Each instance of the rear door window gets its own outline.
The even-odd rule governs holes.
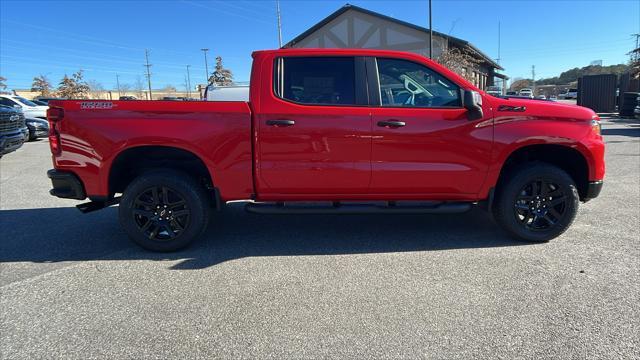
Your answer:
[[[356,105],[356,92],[355,59],[351,57],[287,57],[278,59],[275,77],[275,92],[278,97],[300,104],[315,105]]]

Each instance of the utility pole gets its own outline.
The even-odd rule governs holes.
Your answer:
[[[207,53],[210,50],[207,48],[202,48],[201,51],[203,51],[204,55],[205,65],[206,74],[205,81],[205,85],[207,85],[208,84],[209,76],[208,68]]]
[[[154,99],[152,97],[151,78],[151,74],[150,69],[152,65],[150,63],[149,65],[149,60],[148,56],[149,54],[149,50],[147,49],[145,49],[145,54],[146,64],[144,65],[146,68],[146,76],[148,81],[149,99],[150,100]]]
[[[186,65],[187,75],[187,81],[188,91],[187,91],[189,99],[191,96],[190,91],[191,87],[190,78],[190,73],[189,69],[191,65]]]
[[[121,96],[122,96],[121,94],[119,82],[119,76],[116,72],[117,89],[119,98]]]
[[[433,57],[433,39],[432,20],[432,0],[428,0],[429,8],[429,58],[432,59]]]
[[[499,20],[498,25],[498,52],[497,63],[500,64],[501,56],[500,57],[501,45],[501,24]]]
[[[277,18],[278,38],[278,45],[281,49],[282,45],[282,41],[281,24],[281,20],[280,9],[279,0],[276,0],[276,6]]]

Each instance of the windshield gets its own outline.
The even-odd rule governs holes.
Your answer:
[[[38,105],[29,100],[26,99],[21,97],[17,97],[14,99],[16,99],[23,104],[29,106],[38,106]]]

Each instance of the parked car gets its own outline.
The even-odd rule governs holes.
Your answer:
[[[38,105],[27,99],[19,96],[14,95],[0,94],[0,105],[10,106],[21,110],[25,117],[46,119],[46,114],[47,106],[42,106]]]
[[[502,89],[498,86],[488,86],[485,91],[488,94],[494,96],[502,96]]]
[[[119,100],[137,100],[137,98],[133,96],[121,96],[120,95]]]
[[[16,150],[22,146],[25,140],[25,130],[28,135],[28,130],[26,130],[24,114],[19,109],[7,106],[0,105],[0,157],[6,154]]]
[[[532,98],[534,98],[532,89],[525,88],[523,89],[521,89],[518,94],[520,96]]]
[[[48,117],[52,127],[49,138],[54,168],[48,172],[54,196],[82,200],[88,197],[91,201],[78,206],[85,213],[119,203],[119,220],[128,236],[144,248],[159,251],[171,251],[183,248],[206,231],[212,209],[221,209],[228,201],[246,201],[246,210],[257,214],[437,214],[462,213],[481,203],[505,230],[520,240],[544,242],[559,236],[572,224],[580,202],[599,196],[605,171],[604,146],[598,117],[591,109],[545,101],[488,96],[465,79],[428,58],[413,53],[368,49],[282,49],[253,52],[249,101],[191,102],[81,100],[51,102]]]
[[[553,101],[557,101],[558,98],[556,97],[558,96],[552,95],[549,97],[549,100]]]
[[[32,141],[38,138],[48,137],[49,127],[48,121],[38,118],[26,118],[25,120],[28,130],[28,134],[27,141]]]
[[[518,92],[514,91],[507,91],[506,94],[508,96],[513,96],[518,95]]]
[[[546,100],[546,96],[544,95],[541,95],[537,96],[537,99]]]
[[[47,102],[41,101],[39,100],[33,99],[30,101],[37,105],[42,106],[48,106]]]
[[[565,99],[577,99],[577,89],[575,88],[569,88],[566,93],[560,95]]]

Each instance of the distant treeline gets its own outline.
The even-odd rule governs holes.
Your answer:
[[[536,85],[562,85],[571,83],[577,81],[579,77],[587,75],[610,74],[614,74],[619,75],[625,72],[629,71],[629,66],[624,64],[618,64],[616,65],[605,66],[595,65],[591,65],[580,68],[574,68],[561,73],[560,76],[542,79],[536,81]]]

